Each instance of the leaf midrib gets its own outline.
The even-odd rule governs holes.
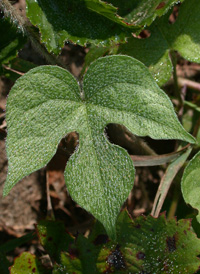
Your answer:
[[[92,132],[92,127],[89,122],[90,120],[88,115],[88,111],[87,108],[88,104],[85,104],[85,111],[87,119],[86,120],[88,125],[87,127],[89,130],[90,134],[90,138],[92,141],[92,148],[95,153],[92,155],[95,155],[95,157],[97,164],[98,168],[98,172],[100,176],[102,182],[104,182],[103,178],[102,177],[102,172],[99,167],[100,167],[100,166],[99,162],[100,163],[98,158],[97,155],[98,154],[95,148],[96,148],[94,141],[93,135]],[[102,193],[105,193],[104,189],[105,190],[104,185],[103,188],[101,183],[101,186],[102,190],[101,188]],[[107,202],[104,199],[102,200],[105,202]]]

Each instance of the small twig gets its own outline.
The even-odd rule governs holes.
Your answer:
[[[167,194],[172,183],[176,175],[185,162],[189,155],[192,149],[190,146],[183,154],[169,165],[164,175],[161,180],[156,196],[154,202],[151,214],[155,217],[158,217],[164,202]]]
[[[198,83],[194,81],[183,78],[182,77],[178,77],[178,86],[181,87],[185,86],[192,89],[199,91],[200,91],[200,83]]]
[[[47,218],[51,218],[49,219],[54,220],[55,218],[52,206],[50,194],[50,191],[49,186],[50,188],[49,179],[49,172],[47,169],[46,174],[46,186],[47,202]]]
[[[174,88],[175,94],[179,102],[179,108],[180,110],[183,105],[183,102],[180,92],[178,84],[177,72],[176,70],[177,60],[176,53],[173,51],[171,51],[171,58],[173,66],[173,72]]]
[[[0,115],[0,119],[5,118],[5,113],[1,113]]]
[[[143,155],[144,156],[136,155],[130,155],[131,159],[133,160],[134,166],[153,166],[162,165],[166,163],[168,163],[174,160],[186,151],[190,146],[190,144],[187,145],[178,151],[173,152],[171,153],[160,155],[153,156],[149,156]]]
[[[26,73],[20,72],[5,65],[2,66],[7,70],[11,71],[21,76],[22,76]]]
[[[180,190],[178,188],[178,182],[175,182],[175,188],[173,194],[172,200],[168,213],[168,219],[172,219],[175,215],[177,208],[180,197]]]
[[[187,91],[187,87],[185,84],[181,89],[180,96],[181,94],[182,101],[183,103],[180,109],[179,108],[178,116],[181,122],[182,120],[182,119],[184,111],[184,102],[186,95]]]
[[[4,120],[2,124],[0,125],[0,129],[5,129],[7,126],[7,124],[5,120]]]

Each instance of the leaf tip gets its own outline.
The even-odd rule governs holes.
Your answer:
[[[5,197],[7,196],[12,188],[13,187],[8,184],[8,180],[6,180],[5,184],[4,184],[2,196]]]
[[[3,192],[2,196],[5,197],[9,194],[10,190],[8,189],[4,186]]]

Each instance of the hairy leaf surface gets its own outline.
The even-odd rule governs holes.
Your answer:
[[[15,259],[14,263],[10,269],[10,274],[28,274],[26,273],[33,274],[49,274],[52,272],[40,264],[42,263],[35,257],[37,256],[30,254],[32,253],[25,252]]]
[[[127,23],[137,25],[141,25],[139,26],[149,25],[154,21],[157,16],[161,16],[167,12],[169,8],[173,6],[178,1],[174,0],[164,0],[166,1],[158,0],[139,0],[141,1],[135,0],[124,1],[122,0],[109,0],[105,2],[111,3],[115,6],[118,7],[118,13]]]
[[[182,191],[185,202],[189,204],[193,207],[200,211],[200,198],[199,200],[200,194],[200,175],[199,177],[200,171],[200,152],[198,152],[189,163],[186,168],[183,175],[182,180]],[[197,216],[197,219],[199,223],[200,221],[200,212]]]
[[[53,273],[58,274],[66,273],[63,270],[67,270],[71,273],[89,273],[87,274],[100,273],[132,274],[145,273],[163,274],[171,273],[175,274],[186,273],[194,274],[200,265],[200,261],[197,257],[200,253],[200,241],[192,231],[190,221],[184,220],[177,221],[174,219],[167,221],[164,214],[157,218],[150,216],[146,218],[142,216],[132,221],[126,212],[120,214],[117,224],[117,233],[118,239],[117,244],[112,242],[107,236],[103,230],[100,230],[97,225],[98,231],[93,231],[87,240],[82,235],[78,236],[73,245],[69,245],[69,250],[61,253],[61,263],[55,265]]]
[[[44,248],[46,251],[50,256],[52,258],[58,262],[60,261],[60,252],[63,251],[68,250],[70,244],[74,242],[74,238],[67,233],[65,227],[63,223],[58,221],[45,220],[41,220],[37,225],[36,228],[38,236],[40,243]]]
[[[75,1],[71,0],[58,1],[36,0],[27,0],[27,15],[31,22],[39,28],[41,33],[41,41],[44,42],[48,50],[58,54],[65,41],[70,41],[82,45],[86,45],[86,43],[91,43],[95,45],[102,45],[106,46],[115,44],[125,42],[126,38],[131,36],[131,32],[138,32],[147,25],[150,25],[155,18],[164,14],[177,1],[173,0],[168,0],[164,2],[160,0],[144,0],[139,2],[135,0],[125,2],[120,0],[116,1],[84,0],[79,0]]]
[[[176,116],[170,101],[164,92],[159,88],[146,67],[138,61],[129,56],[110,56],[96,60],[89,68],[83,80],[83,89],[81,89],[72,75],[64,69],[54,66],[46,66],[35,68],[17,80],[8,97],[6,118],[8,126],[7,151],[9,163],[7,180],[4,190],[5,196],[17,182],[30,173],[46,165],[52,158],[62,137],[71,132],[76,131],[79,135],[79,145],[67,164],[65,172],[65,180],[69,191],[73,199],[81,206],[91,213],[104,224],[110,237],[114,237],[115,222],[121,206],[127,197],[133,185],[134,177],[134,169],[132,161],[127,152],[120,147],[109,143],[104,133],[105,126],[110,123],[122,124],[135,134],[141,136],[149,136],[155,139],[180,139],[191,143],[195,142],[194,138],[183,129]]]
[[[200,63],[200,31],[199,33],[200,25],[199,15],[200,13],[200,1],[192,0],[186,0],[180,7],[178,17],[174,24],[169,24],[168,21],[169,14],[166,15],[155,21],[150,28],[151,34],[149,38],[143,39],[132,38],[128,39],[128,43],[119,47],[119,53],[130,55],[139,60],[149,67],[154,77],[160,85],[164,84],[170,78],[172,71],[172,66],[169,54],[171,50],[176,50],[186,59],[190,61]]]
[[[131,27],[124,23],[120,17],[116,15],[116,8],[101,1],[96,0],[90,1],[92,0],[65,0],[61,1],[49,0],[27,0],[27,15],[33,25],[37,25],[41,33],[41,41],[44,42],[48,50],[58,54],[65,41],[69,41],[81,45],[85,45],[88,43],[107,45],[114,44],[121,42],[125,42],[125,38],[131,34],[131,30],[135,29],[135,27]]]

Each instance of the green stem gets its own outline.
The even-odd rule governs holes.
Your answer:
[[[173,75],[174,85],[175,95],[178,99],[179,103],[179,107],[180,109],[183,105],[183,100],[181,96],[179,87],[178,82],[176,67],[177,63],[177,57],[175,52],[173,51],[171,51],[171,57],[173,68]]]
[[[175,181],[175,188],[173,194],[172,200],[169,210],[167,218],[168,220],[174,218],[178,205],[178,204],[180,197],[180,178],[177,178]]]

